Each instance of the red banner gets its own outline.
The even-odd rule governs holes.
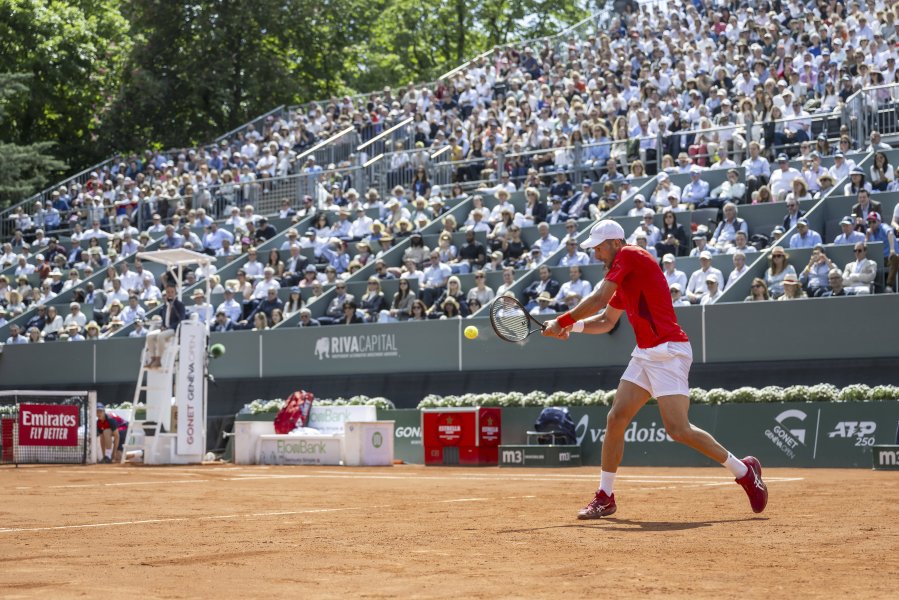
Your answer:
[[[20,404],[18,423],[19,429],[18,442],[19,446],[76,446],[78,439],[79,417],[79,407],[66,405]]]
[[[480,431],[479,446],[499,446],[501,439],[501,408],[490,407],[492,408],[479,408],[479,420]]]
[[[476,444],[475,409],[469,411],[437,412],[424,412],[424,428],[423,433],[425,446],[472,446]]]

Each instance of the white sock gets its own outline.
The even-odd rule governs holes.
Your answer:
[[[601,471],[600,490],[605,492],[609,496],[611,496],[613,492],[614,481],[616,476],[616,472],[611,472]]]
[[[104,451],[104,454],[106,458],[112,458],[113,451],[112,449],[108,449]]]
[[[748,467],[741,461],[728,452],[727,459],[721,464],[726,468],[738,479],[742,478],[748,471]]]

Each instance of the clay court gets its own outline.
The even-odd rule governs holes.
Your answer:
[[[872,598],[896,597],[899,566],[899,531],[896,508],[899,491],[899,473],[858,470],[766,469],[771,503],[760,517],[750,512],[744,493],[721,469],[623,468],[616,489],[619,513],[601,521],[577,521],[574,516],[596,488],[597,468],[542,470],[431,468],[404,465],[391,468],[241,467],[222,465],[160,468],[100,465],[87,467],[39,466],[0,468],[0,596],[7,598],[68,598],[113,593],[118,597],[306,597],[609,598],[651,596],[703,598],[840,596]]]

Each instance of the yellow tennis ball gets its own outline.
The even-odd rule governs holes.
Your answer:
[[[473,339],[477,338],[479,333],[478,328],[472,325],[468,325],[464,330],[464,336],[469,339]]]

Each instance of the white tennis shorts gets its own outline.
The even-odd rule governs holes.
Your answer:
[[[692,349],[689,342],[669,342],[647,349],[635,348],[632,353],[632,357],[621,379],[631,382],[650,392],[654,398],[672,395],[689,395],[688,375],[692,362]]]

